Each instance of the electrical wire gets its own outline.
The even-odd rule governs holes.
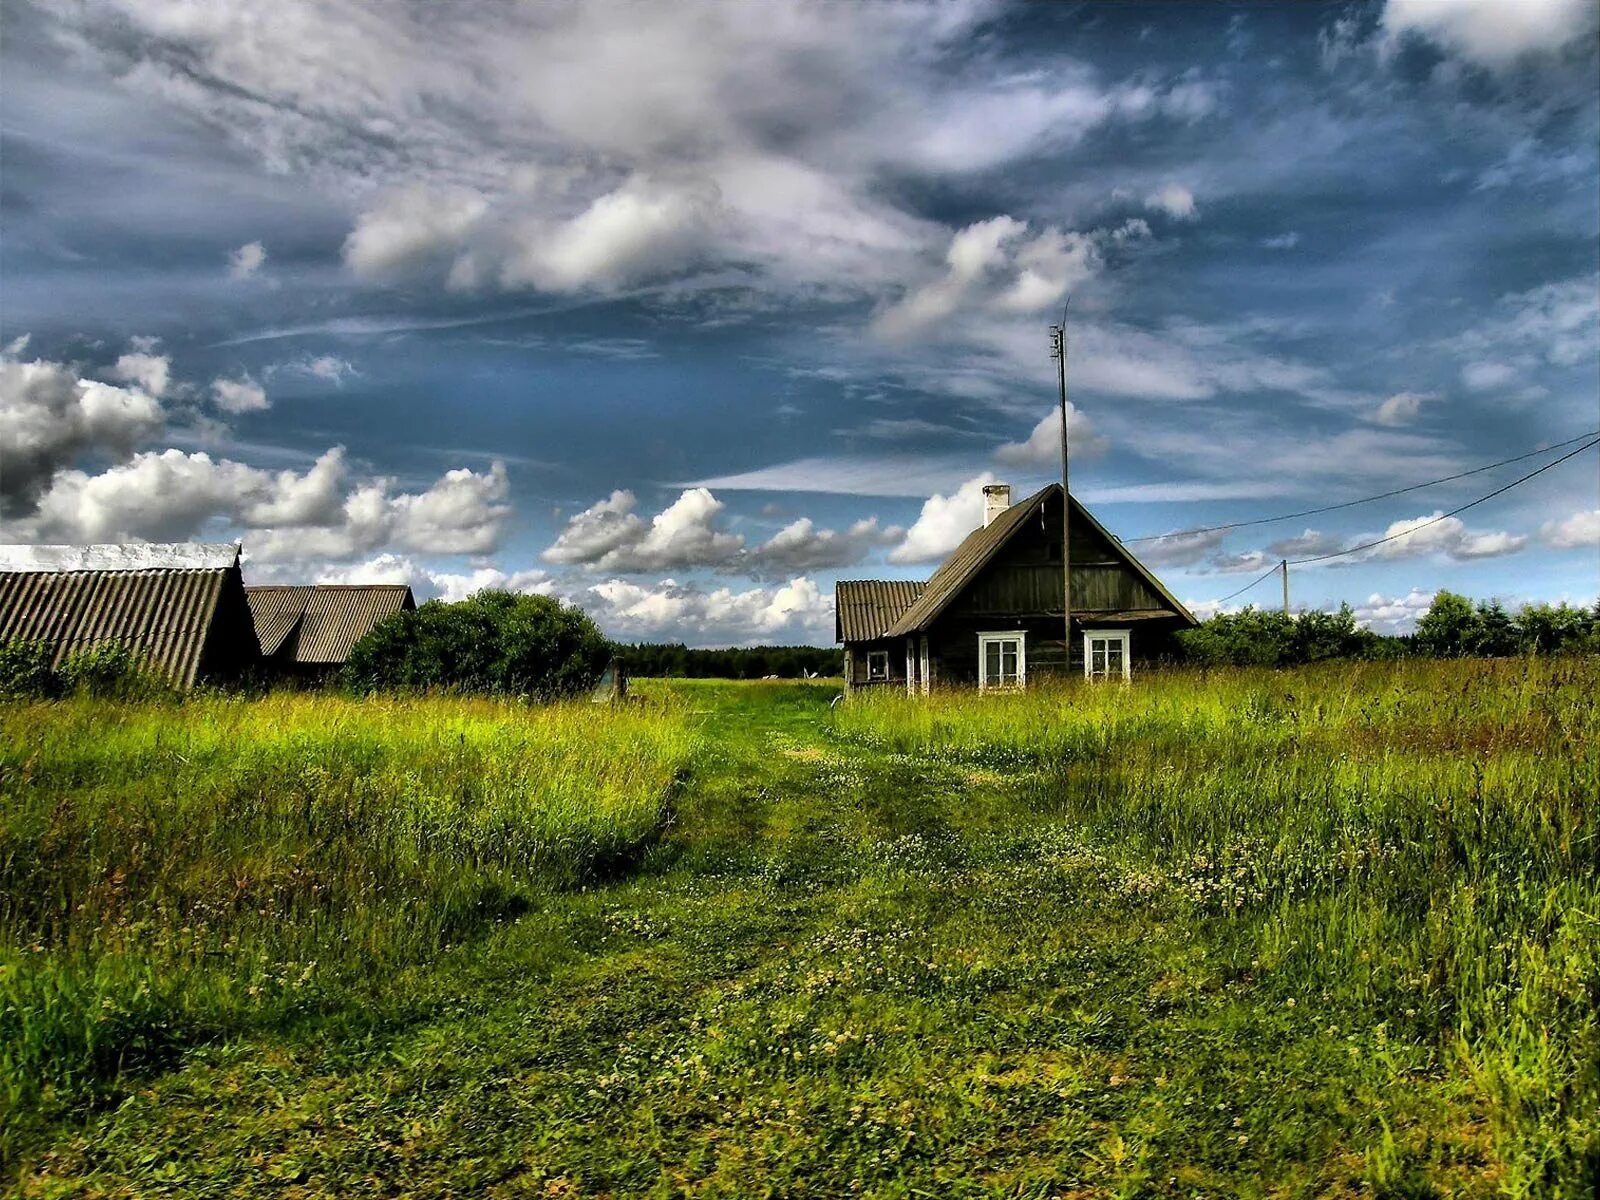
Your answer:
[[[1280,570],[1280,565],[1274,565],[1264,574],[1242,588],[1218,601],[1218,605],[1226,603],[1250,590]]]
[[[1498,496],[1581,453],[1600,445],[1599,438],[1575,449],[1498,489],[1407,530],[1339,551],[1290,561],[1288,565],[1303,565],[1342,557],[1375,547],[1400,538],[1407,537],[1425,528],[1439,523]]]
[[[1571,458],[1600,445],[1600,437],[1489,493],[1409,529],[1332,553],[1293,560],[1271,567],[1263,574],[1248,584],[1218,601],[1220,606],[1249,591],[1279,571],[1284,566],[1297,566],[1344,557],[1408,536],[1455,516],[1504,493]]]
[[[1591,430],[1582,435],[1493,463],[1437,479],[1346,502],[1275,516],[1183,530],[1162,534],[1118,539],[1125,544],[1140,543],[1267,524],[1331,512],[1401,495],[1471,476],[1554,451],[1599,434],[1600,430]]]

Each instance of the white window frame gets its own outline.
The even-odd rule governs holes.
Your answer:
[[[1122,650],[1122,680],[1127,681],[1131,680],[1131,640],[1130,631],[1114,629],[1090,629],[1083,632],[1083,653],[1084,675],[1087,680],[1097,678],[1092,668],[1093,641],[1120,642]],[[1098,678],[1110,677],[1103,673]]]
[[[925,633],[920,635],[919,654],[919,675],[920,687],[923,694],[930,694],[931,688],[930,650],[928,635]]]
[[[1024,687],[1026,683],[1026,632],[1017,630],[984,632],[978,634],[978,675],[980,691],[991,690],[1006,690]],[[1013,641],[1017,643],[1017,678],[1015,684],[1005,684],[998,682],[990,682],[987,677],[987,646],[992,643]]]
[[[868,650],[866,654],[866,682],[888,681],[889,677],[889,652],[885,650]],[[881,673],[874,673],[874,660],[881,660]]]

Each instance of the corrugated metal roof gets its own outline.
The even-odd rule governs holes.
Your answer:
[[[231,575],[236,581],[238,568],[190,570],[0,571],[0,641],[46,641],[55,648],[54,664],[76,651],[110,643],[122,644],[143,657],[148,668],[184,688],[196,682],[207,640]]]
[[[95,570],[207,569],[225,568],[239,565],[239,544],[170,543],[129,543],[123,544],[38,545],[0,545],[0,571],[72,571]]]
[[[836,641],[851,642],[874,640],[885,636],[889,628],[917,599],[925,586],[921,581],[843,580],[837,582],[835,593],[836,625]]]
[[[297,586],[251,586],[245,590],[263,657],[270,657],[278,653],[284,643],[295,630],[305,611],[310,588]]]
[[[309,664],[344,663],[354,645],[381,620],[401,610],[416,607],[409,585],[324,585],[251,587],[246,590],[264,656],[284,653],[293,662]]]
[[[988,525],[973,531],[936,571],[919,597],[888,629],[887,636],[902,636],[925,630],[983,569],[1040,505],[1052,499],[1059,501],[1061,484],[1050,484],[1001,513]],[[1077,500],[1072,498],[1073,519],[1082,518],[1098,531],[1141,577],[1172,606],[1172,611],[1192,625],[1197,623],[1190,613],[1137,557],[1103,527]]]

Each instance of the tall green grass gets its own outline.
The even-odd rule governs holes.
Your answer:
[[[113,1094],[125,1072],[159,1064],[189,1043],[378,996],[392,973],[522,912],[541,891],[578,884],[623,867],[662,832],[696,744],[681,708],[659,703],[611,709],[580,703],[540,707],[459,699],[350,700],[328,696],[282,695],[259,699],[200,697],[181,702],[125,704],[88,700],[0,707],[0,1107],[0,1123]]]
[[[1439,1065],[1479,1095],[1508,1167],[1507,1195],[1534,1195],[1600,1157],[1600,697],[1600,659],[1577,658],[1327,665],[1283,673],[1244,670],[1150,675],[1130,687],[1073,681],[1018,694],[943,693],[926,699],[884,694],[853,699],[833,716],[833,737],[845,744],[1021,774],[1028,804],[1071,820],[1137,879],[1141,893],[1195,908],[1233,948],[1237,969],[1277,981],[1285,1003],[1318,1004],[1435,1041]]]

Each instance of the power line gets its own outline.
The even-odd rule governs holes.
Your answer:
[[[1500,488],[1410,529],[1336,552],[1291,561],[1288,565],[1302,565],[1342,557],[1405,537],[1450,518],[1500,495],[1575,456],[1600,445],[1600,438],[1571,451]]]
[[[1591,430],[1582,435],[1493,463],[1444,477],[1341,503],[1275,516],[1183,530],[1162,534],[1119,539],[1125,544],[1146,542],[1273,523],[1340,510],[1424,489],[1471,476],[1554,451],[1599,434],[1600,430]]]
[[[1280,570],[1290,566],[1303,565],[1347,556],[1408,536],[1455,516],[1504,493],[1581,453],[1600,445],[1599,437],[1501,487],[1414,527],[1359,545],[1322,555],[1287,561],[1281,565],[1274,565],[1250,583],[1218,601],[1218,605],[1224,604],[1252,589]]]
[[[1280,570],[1279,566],[1275,564],[1262,575],[1249,584],[1217,602],[1218,605],[1224,604],[1238,596],[1250,590]]]

